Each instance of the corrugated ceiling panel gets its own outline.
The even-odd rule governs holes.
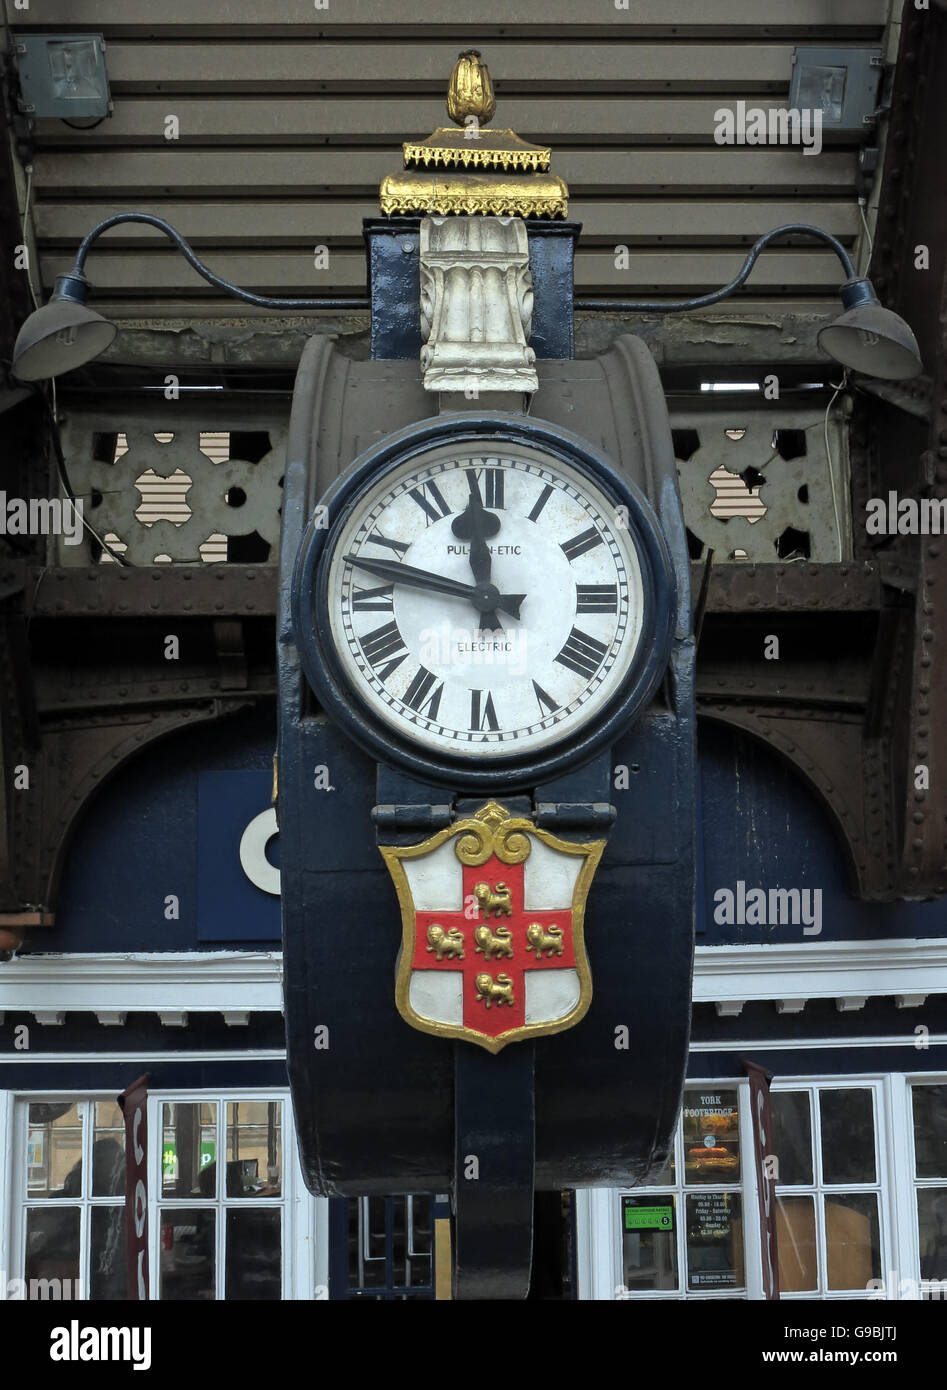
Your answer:
[[[817,41],[880,47],[885,23],[886,0],[723,0],[634,0],[626,11],[605,0],[480,0],[473,29],[446,0],[406,23],[404,7],[393,0],[333,0],[325,10],[293,0],[116,0],[48,0],[23,12],[4,0],[13,31],[103,31],[116,112],[91,130],[43,120],[36,125],[35,214],[44,288],[70,263],[70,248],[98,218],[134,208],[165,216],[196,242],[212,268],[259,293],[364,293],[361,218],[377,214],[377,182],[400,165],[400,144],[443,123],[446,79],[459,47],[476,42],[490,66],[500,102],[496,122],[553,147],[553,168],[570,182],[570,217],[585,224],[576,277],[580,292],[677,294],[714,286],[737,271],[745,246],[764,230],[789,220],[816,221],[853,248],[860,228],[855,198],[856,149],[850,137],[835,140],[814,157],[796,148],[723,148],[714,144],[715,111],[740,99],[765,108],[787,105],[793,44]],[[184,303],[205,304],[224,315],[246,311],[216,295],[153,230],[123,227],[100,242],[87,263],[101,300],[155,315]],[[839,269],[831,254],[801,246],[771,252],[758,263],[746,292],[755,299],[834,295]],[[315,269],[312,248],[329,246],[329,270]],[[165,117],[179,118],[179,139],[165,139]],[[616,269],[613,248],[629,247],[628,268]]]

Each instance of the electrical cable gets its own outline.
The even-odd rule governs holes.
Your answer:
[[[109,544],[96,530],[84,515],[84,509],[74,493],[68,474],[59,430],[55,380],[51,380],[52,404],[42,389],[37,389],[37,394],[42,401],[49,417],[50,427],[50,435],[60,483],[67,498],[71,503],[83,526],[110,557],[124,567],[133,567],[133,563],[119,553],[113,550]]]
[[[40,307],[32,276],[32,260],[29,241],[29,233],[31,214],[33,175],[34,171],[32,163],[24,166],[27,177],[23,214],[21,220],[21,233],[23,245],[26,253],[26,266],[28,287],[35,311]]]
[[[873,241],[868,223],[865,214],[865,200],[859,197],[858,202],[859,212],[867,244],[867,256],[864,263],[864,273],[867,273],[873,254]]]
[[[847,371],[843,375],[842,381],[836,388],[826,407],[823,424],[826,455],[828,465],[830,486],[836,530],[838,536],[839,554],[839,560],[844,561],[844,552],[841,522],[838,503],[835,473],[833,465],[829,438],[828,423],[831,409],[840,392],[846,387]]]

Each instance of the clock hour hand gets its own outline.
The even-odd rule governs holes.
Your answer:
[[[491,555],[487,541],[498,534],[501,526],[500,517],[484,508],[476,477],[468,471],[468,482],[470,493],[467,508],[455,518],[452,524],[452,532],[459,539],[469,541],[469,559],[474,578],[478,585],[489,584],[491,575]],[[503,629],[495,610],[481,612],[481,625],[483,629]]]
[[[519,617],[520,607],[526,595],[502,595],[493,584],[467,584],[395,561],[363,558],[352,554],[345,554],[342,559],[379,577],[415,588],[424,589],[464,598],[470,602],[484,615],[499,609],[515,618]]]

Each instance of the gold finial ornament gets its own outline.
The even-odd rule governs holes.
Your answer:
[[[549,173],[551,149],[524,141],[510,128],[486,128],[497,108],[489,71],[476,50],[467,50],[460,55],[451,72],[447,98],[447,112],[460,129],[441,126],[425,139],[405,142],[402,147],[404,171],[384,176],[379,191],[381,209],[387,216],[417,212],[431,216],[450,214],[550,218],[567,216],[568,189],[563,179]]]
[[[480,124],[488,124],[496,110],[496,100],[487,65],[481,62],[479,51],[470,49],[461,53],[451,72],[447,98],[447,110],[450,117],[458,126],[465,126],[467,116],[475,116]]]

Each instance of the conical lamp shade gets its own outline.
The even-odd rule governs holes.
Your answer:
[[[860,303],[847,310],[818,333],[818,341],[821,348],[837,361],[853,370],[876,378],[888,380],[904,380],[918,375],[923,369],[917,342],[910,328],[900,316],[876,303]]]
[[[49,303],[31,314],[22,325],[14,347],[13,372],[18,379],[26,381],[43,380],[68,372],[96,357],[108,347],[116,335],[117,327],[85,304],[71,299],[58,299],[54,296]]]

